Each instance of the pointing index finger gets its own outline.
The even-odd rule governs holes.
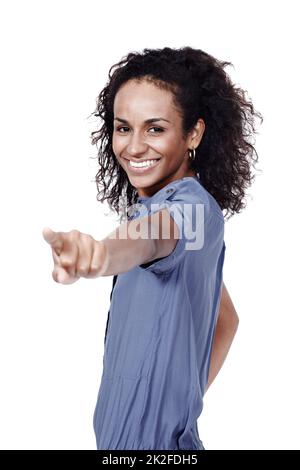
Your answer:
[[[55,232],[51,229],[48,227],[47,227],[43,229],[43,237],[47,243],[49,243],[56,252],[59,252],[61,249],[63,245],[63,242],[61,234],[59,232]]]

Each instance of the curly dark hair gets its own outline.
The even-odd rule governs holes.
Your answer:
[[[262,124],[263,116],[254,109],[252,102],[245,97],[246,92],[232,83],[224,68],[233,63],[218,60],[202,50],[189,47],[175,49],[166,47],[161,49],[144,49],[142,53],[132,51],[109,69],[109,80],[97,98],[96,109],[92,114],[103,119],[103,123],[100,129],[91,133],[92,144],[101,143],[97,156],[100,167],[96,175],[97,199],[101,202],[107,200],[109,206],[119,214],[123,190],[129,207],[137,202],[138,191],[131,185],[126,173],[119,164],[112,148],[113,126],[114,115],[113,110],[115,96],[122,84],[131,79],[140,80],[149,80],[159,87],[172,92],[174,103],[182,118],[182,132],[185,139],[200,117],[205,121],[205,131],[199,146],[196,150],[196,159],[189,164],[200,179],[203,186],[216,200],[222,210],[226,210],[225,216],[240,212],[246,205],[244,201],[245,191],[255,177],[250,169],[258,160],[258,156],[251,140],[256,132],[255,127],[255,117],[259,117]]]

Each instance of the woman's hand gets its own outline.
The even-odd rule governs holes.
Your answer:
[[[90,278],[94,278],[101,275],[101,269],[105,256],[105,248],[101,242],[96,240],[90,235],[82,233],[77,230],[73,230],[69,232],[54,232],[48,227],[43,229],[43,236],[46,241],[51,247],[54,264],[54,268],[52,275],[54,281],[64,284],[70,284],[75,282],[81,277]]]

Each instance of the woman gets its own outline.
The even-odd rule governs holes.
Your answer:
[[[246,188],[253,179],[250,168],[255,150],[248,138],[254,133],[253,117],[261,115],[255,112],[251,102],[246,100],[244,91],[234,86],[223,68],[230,63],[219,61],[201,50],[186,47],[176,50],[167,47],[163,49],[144,49],[143,53],[130,53],[110,70],[108,83],[98,96],[95,114],[104,120],[101,129],[92,133],[92,143],[102,143],[98,153],[99,169],[96,178],[101,203],[105,200],[125,221],[102,241],[74,230],[68,233],[44,230],[43,235],[51,246],[55,265],[53,280],[64,283],[74,282],[81,276],[88,278],[114,274],[110,309],[106,327],[102,377],[93,420],[98,449],[144,449],[151,450],[204,449],[196,426],[203,407],[203,396],[222,365],[237,330],[238,317],[223,281],[223,268],[225,253],[223,209],[229,216],[241,211]],[[124,217],[124,209],[131,212]]]

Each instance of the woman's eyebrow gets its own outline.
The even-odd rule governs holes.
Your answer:
[[[172,122],[166,119],[161,117],[156,117],[158,118],[150,118],[144,121],[145,124],[151,123],[162,120],[170,123]],[[116,120],[117,120],[123,123],[129,124],[129,121],[126,120],[122,118],[117,117],[113,119]]]

